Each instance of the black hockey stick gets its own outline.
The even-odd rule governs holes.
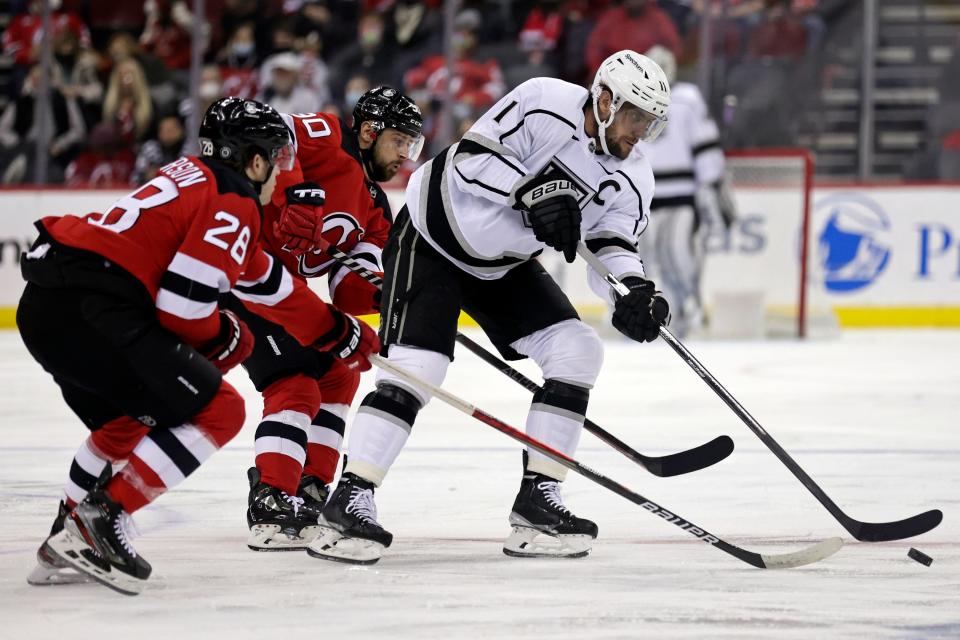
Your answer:
[[[716,438],[695,448],[663,456],[647,456],[633,449],[628,445],[590,420],[585,418],[584,428],[625,456],[655,475],[662,477],[670,477],[688,473],[708,467],[721,461],[730,455],[734,448],[733,440],[725,435]],[[492,353],[459,331],[456,337],[457,341],[490,365],[531,392],[540,391],[541,387]],[[377,287],[382,287],[382,279],[361,264],[332,245],[324,247],[333,258]]]
[[[944,516],[940,510],[931,510],[899,521],[876,523],[858,521],[847,515],[840,508],[797,463],[720,383],[684,345],[662,325],[658,333],[671,347],[725,403],[764,444],[773,452],[828,511],[856,540],[873,542],[905,539],[922,534],[938,526]],[[630,292],[584,244],[580,243],[577,251],[607,283],[612,289],[621,295],[626,295]]]
[[[820,561],[836,553],[843,544],[839,537],[828,538],[814,545],[793,553],[766,555],[747,550],[727,542],[673,513],[654,502],[603,475],[561,452],[533,438],[449,392],[429,383],[398,367],[378,355],[372,355],[369,360],[378,367],[390,372],[415,386],[421,387],[448,404],[485,424],[530,447],[558,463],[640,506],[645,510],[684,530],[699,539],[755,567],[769,569],[798,567]]]

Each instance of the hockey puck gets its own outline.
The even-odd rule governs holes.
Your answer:
[[[933,560],[931,557],[914,548],[910,548],[907,555],[912,559],[928,567],[932,564]]]

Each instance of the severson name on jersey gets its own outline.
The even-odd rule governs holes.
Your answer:
[[[251,182],[214,160],[185,155],[160,169],[157,177],[119,200],[108,211],[82,216],[45,217],[39,222],[56,242],[106,256],[140,281],[155,301],[159,323],[197,348],[216,337],[220,327],[217,302],[220,294],[230,290],[259,314],[283,326],[303,344],[311,344],[334,325],[327,305],[310,293],[302,279],[292,277],[280,262],[264,251],[260,243],[261,208]]]

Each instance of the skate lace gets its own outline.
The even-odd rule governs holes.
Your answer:
[[[113,523],[113,529],[117,539],[123,547],[125,551],[133,557],[137,557],[138,554],[131,544],[130,540],[139,536],[140,533],[132,517],[124,511]]]
[[[294,516],[298,515],[299,508],[304,505],[305,501],[304,499],[297,496],[291,496],[285,493],[283,495],[286,502],[292,506],[294,511]]]
[[[345,511],[349,514],[355,514],[361,521],[376,522],[376,508],[373,496],[373,491],[369,489],[362,489],[354,487],[349,501]]]
[[[537,488],[541,491],[549,506],[550,506],[564,514],[572,514],[563,503],[559,488],[559,483],[555,481],[544,481],[537,484]]]

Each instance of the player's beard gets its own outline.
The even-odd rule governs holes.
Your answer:
[[[633,147],[628,146],[625,141],[625,138],[621,136],[616,138],[611,137],[609,129],[605,133],[607,147],[614,156],[622,160],[627,158],[632,151]]]
[[[395,163],[385,162],[379,156],[376,140],[373,145],[367,150],[361,150],[361,154],[365,156],[364,160],[371,178],[376,182],[384,182],[388,181],[394,177],[399,169],[400,163]]]

